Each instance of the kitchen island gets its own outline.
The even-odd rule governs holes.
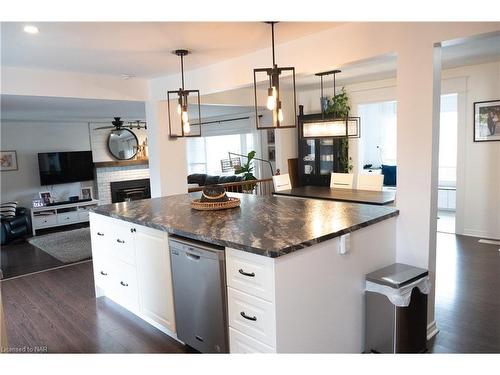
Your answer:
[[[190,208],[190,201],[199,197],[200,193],[188,194],[101,206],[91,213],[91,231],[97,296],[105,294],[166,333],[175,337],[175,325],[168,244],[168,236],[174,235],[224,247],[226,254],[226,268],[228,323],[231,353],[255,351],[260,352],[349,352],[358,353],[363,351],[364,297],[364,275],[395,261],[395,223],[398,212],[395,208],[330,201],[236,194],[241,200],[241,207],[222,211],[196,211]],[[110,272],[118,275],[114,282],[108,279]],[[243,319],[249,315],[256,320]]]

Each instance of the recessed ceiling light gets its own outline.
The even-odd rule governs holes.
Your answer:
[[[33,34],[38,34],[39,32],[38,28],[36,26],[32,25],[26,25],[25,27],[24,25],[24,30],[26,33]]]

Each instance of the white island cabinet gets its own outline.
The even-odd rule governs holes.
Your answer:
[[[339,250],[339,237],[334,238],[276,258],[272,258],[226,247],[226,264],[230,349],[230,353],[361,353],[364,349],[364,291],[366,274],[395,262],[395,218],[391,218],[350,233],[349,250],[343,255]]]
[[[171,270],[168,242],[168,234],[162,231],[101,215],[94,213],[90,213],[90,224],[96,297],[104,295],[126,308],[143,319],[171,336],[175,337],[175,322]]]

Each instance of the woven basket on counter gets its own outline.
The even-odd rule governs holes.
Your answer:
[[[191,208],[198,210],[207,210],[205,211],[214,210],[220,210],[234,208],[240,206],[240,198],[228,197],[229,198],[227,201],[219,202],[201,202],[200,199],[196,199],[191,202]]]

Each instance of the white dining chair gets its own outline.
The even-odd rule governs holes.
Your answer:
[[[354,188],[353,187],[353,182],[354,176],[353,174],[345,173],[331,173],[331,177],[330,186],[331,188],[350,189]]]
[[[384,176],[380,174],[378,175],[372,175],[360,174],[357,178],[357,184],[356,189],[360,190],[381,191],[382,191]]]
[[[274,191],[280,191],[287,190],[292,188],[289,174],[281,174],[283,175],[278,175],[272,176],[274,188]]]

